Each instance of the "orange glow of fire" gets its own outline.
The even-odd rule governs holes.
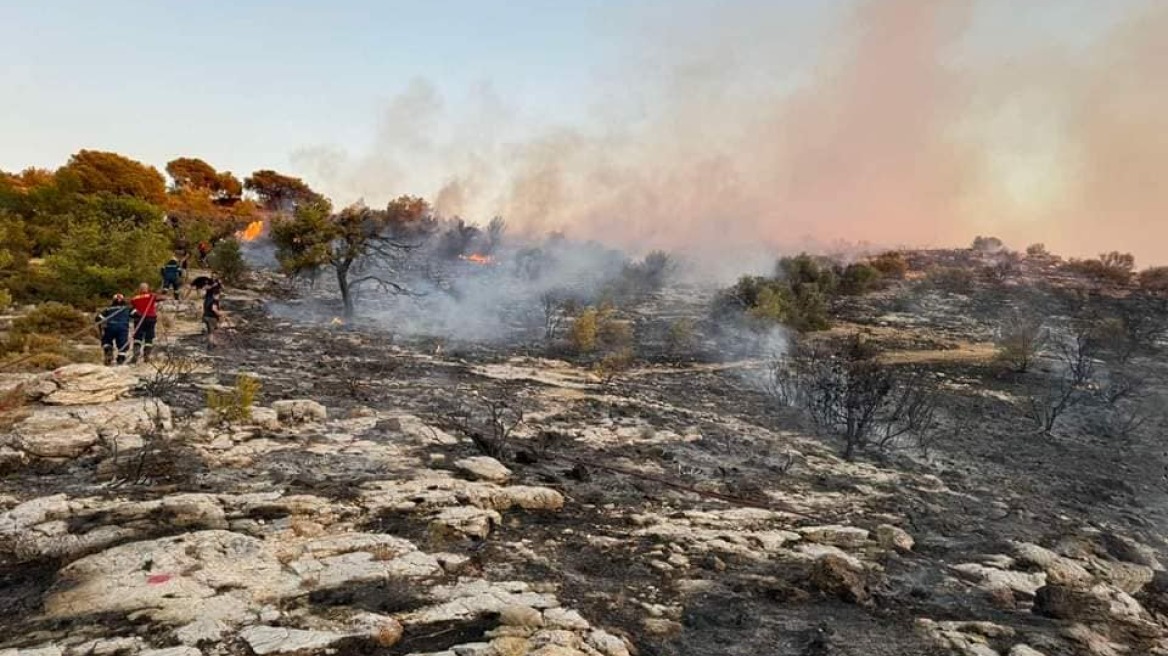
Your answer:
[[[242,241],[249,242],[254,240],[260,236],[263,233],[264,223],[261,219],[250,223],[242,230],[236,233],[237,238]]]
[[[490,255],[478,254],[474,254],[459,256],[462,260],[482,265],[492,264],[494,260]]]

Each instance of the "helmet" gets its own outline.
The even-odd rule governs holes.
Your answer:
[[[117,293],[113,296],[112,300],[114,304],[124,304],[125,300],[124,294]]]

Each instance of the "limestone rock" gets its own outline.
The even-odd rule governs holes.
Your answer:
[[[1012,647],[1007,656],[1045,656],[1043,653],[1036,650],[1025,644],[1017,644]]]
[[[45,645],[36,647],[17,649],[0,649],[0,656],[63,656],[63,652],[61,648],[55,645]]]
[[[598,651],[605,656],[630,656],[629,648],[625,641],[619,637],[602,630],[594,630],[588,634],[586,640],[587,644]]]
[[[86,424],[67,412],[57,412],[41,411],[33,414],[13,427],[14,442],[10,445],[32,456],[42,458],[75,458],[82,455],[99,441],[99,435],[94,427]]]
[[[876,539],[881,546],[887,549],[893,549],[904,552],[912,551],[915,541],[909,533],[898,527],[886,524],[876,527]]]
[[[511,626],[537,628],[543,626],[544,622],[543,615],[537,610],[529,606],[517,605],[508,605],[501,610],[500,615],[500,622],[504,625]]]
[[[327,408],[318,402],[307,399],[296,399],[294,400],[280,400],[271,404],[271,408],[276,412],[278,421],[288,423],[321,422],[326,421],[328,416]]]
[[[267,626],[255,626],[247,628],[240,632],[240,636],[251,648],[253,652],[259,656],[317,650],[325,648],[350,636],[345,634],[321,631],[313,631]]]
[[[178,646],[162,649],[151,649],[138,652],[138,656],[202,656],[202,652],[198,649],[190,646]]]
[[[125,368],[106,367],[99,364],[69,364],[48,374],[48,379],[55,385],[56,389],[42,397],[42,402],[51,405],[94,405],[114,402],[123,397],[140,382],[138,377]]]
[[[808,541],[845,548],[854,548],[863,546],[868,540],[869,534],[867,530],[856,527],[833,525],[827,526],[807,527],[796,529]]]
[[[1149,567],[1129,562],[1105,561],[1095,561],[1091,566],[1099,578],[1111,584],[1128,594],[1137,594],[1153,581],[1156,572]]]
[[[398,415],[385,419],[381,424],[388,430],[404,434],[422,446],[447,446],[459,444],[458,439],[442,430],[427,424],[417,417],[412,415]]]
[[[809,576],[809,584],[822,593],[839,598],[847,602],[864,604],[869,600],[870,596],[864,573],[855,569],[847,560],[834,555],[829,554],[818,559],[813,566]]]
[[[1111,605],[1108,599],[1098,594],[1095,590],[1081,586],[1060,584],[1049,584],[1037,590],[1033,611],[1038,614],[1059,619],[1085,621],[1106,621],[1110,614]]]
[[[576,610],[567,610],[560,608],[551,608],[544,612],[544,620],[547,625],[554,628],[578,631],[586,630],[590,628],[590,624]]]
[[[124,544],[74,561],[59,572],[57,581],[44,597],[45,616],[56,619],[96,613],[143,613],[158,622],[188,625],[198,619],[218,620],[228,624],[244,623],[257,615],[266,604],[314,590],[395,577],[418,577],[434,575],[442,570],[435,559],[399,537],[374,534],[345,534],[289,545],[269,544],[252,537],[223,530],[205,530],[167,538]]]
[[[491,482],[503,482],[510,478],[512,472],[496,459],[488,456],[477,456],[460,459],[454,463],[455,467],[476,479]]]
[[[431,533],[441,536],[448,535],[456,535],[473,537],[484,539],[489,535],[493,527],[501,524],[502,518],[497,511],[468,506],[457,506],[443,509],[431,522]]]
[[[1053,584],[1086,584],[1092,581],[1093,577],[1085,568],[1073,560],[1034,544],[1028,543],[1015,543],[1014,548],[1017,561],[1042,569],[1047,575],[1047,582]]]
[[[280,420],[279,415],[276,410],[266,407],[259,406],[251,408],[250,414],[250,424],[268,430],[278,430],[280,427]]]
[[[952,566],[951,569],[968,579],[975,581],[988,590],[999,588],[1006,588],[1028,597],[1033,596],[1037,590],[1046,584],[1046,574],[1042,572],[1029,573],[1003,570],[975,563],[966,563]]]

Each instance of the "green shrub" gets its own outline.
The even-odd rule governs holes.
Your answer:
[[[239,283],[248,269],[243,257],[239,241],[233,237],[218,242],[212,250],[208,257],[208,264],[226,283],[234,285]]]
[[[845,267],[839,277],[839,292],[848,295],[861,295],[875,288],[881,277],[881,272],[871,265],[864,263],[852,263]]]
[[[804,253],[794,257],[786,257],[779,260],[776,269],[776,278],[785,282],[793,288],[806,284],[814,284],[822,293],[829,294],[834,292],[837,282],[836,274],[831,262],[823,258],[817,258]]]
[[[972,271],[959,267],[937,267],[930,270],[926,279],[931,286],[938,290],[952,293],[967,294],[973,290],[975,281],[975,275]]]
[[[830,327],[826,296],[817,284],[809,282],[797,283],[793,285],[786,281],[745,275],[733,286],[721,292],[714,302],[714,312],[717,317],[736,316],[744,318],[750,327],[760,329],[777,324],[784,324],[801,331],[823,330]]]
[[[6,310],[12,305],[13,299],[11,293],[6,289],[0,288],[0,310]]]
[[[207,406],[217,420],[224,423],[233,423],[250,420],[251,416],[251,410],[261,388],[261,383],[258,378],[247,374],[239,374],[233,387],[225,391],[212,389],[207,391]]]
[[[71,335],[82,331],[92,324],[91,318],[84,313],[70,306],[58,302],[50,301],[39,305],[27,314],[14,320],[10,333],[26,335],[32,334],[41,335]]]
[[[569,338],[572,348],[578,353],[589,353],[595,350],[597,346],[599,329],[599,312],[596,308],[588,307],[583,310],[575,317],[569,332]]]
[[[670,324],[665,340],[665,345],[668,352],[674,355],[682,355],[690,353],[697,349],[696,323],[690,318],[681,318]]]
[[[159,269],[170,255],[169,242],[160,227],[150,226],[139,227],[127,224],[104,229],[94,222],[74,227],[64,239],[60,249],[45,260],[46,268],[52,279],[52,292],[56,298],[70,303],[81,304],[99,302],[117,292],[128,293],[143,281],[158,280]]]

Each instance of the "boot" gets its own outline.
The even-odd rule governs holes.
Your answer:
[[[111,366],[114,361],[114,350],[111,346],[103,347],[103,364],[106,366]]]
[[[135,343],[130,350],[129,364],[134,364],[139,360],[139,356],[140,344]]]
[[[145,363],[149,363],[150,361],[152,346],[151,344],[145,344],[142,348],[142,361]]]

